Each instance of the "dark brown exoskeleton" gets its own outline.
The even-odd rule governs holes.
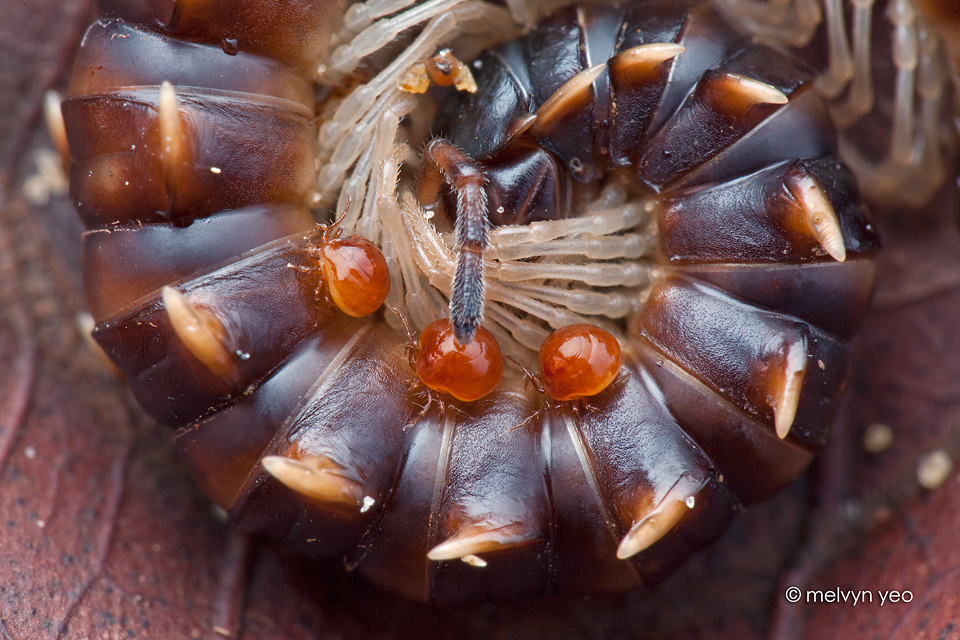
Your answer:
[[[440,188],[444,180],[456,191],[456,225],[461,258],[451,298],[451,319],[461,341],[468,342],[483,313],[482,274],[479,256],[486,243],[486,225],[520,224],[569,217],[574,196],[570,178],[582,185],[592,185],[615,170],[639,192],[669,192],[739,178],[752,187],[762,180],[768,198],[785,188],[798,195],[803,185],[850,179],[847,171],[831,160],[787,165],[789,160],[822,159],[833,151],[833,133],[819,100],[809,88],[810,74],[781,52],[762,46],[745,46],[731,28],[701,10],[684,30],[692,3],[651,1],[622,8],[568,8],[549,17],[529,36],[487,53],[475,62],[479,92],[446,104],[446,138],[435,139],[424,148],[418,196],[426,207],[443,208]],[[805,202],[812,218],[792,224],[806,226],[807,239],[839,262],[845,260],[844,242],[835,213],[814,222],[819,194],[809,193]],[[757,237],[739,244],[758,244],[754,255],[749,250],[709,256],[711,260],[787,260],[788,251],[775,256],[774,241]],[[664,241],[696,242],[689,228]],[[704,255],[673,255],[668,249],[665,259],[703,261]],[[722,243],[712,226],[703,226],[706,236]],[[661,225],[673,214],[663,209]],[[729,219],[725,211],[714,216]]]
[[[479,401],[448,399],[424,409],[422,387],[407,358],[407,338],[380,312],[358,318],[327,299],[367,295],[366,280],[338,289],[323,246],[307,204],[316,171],[313,72],[342,8],[324,1],[108,3],[84,40],[64,111],[72,160],[71,190],[84,224],[84,279],[97,340],[125,375],[147,413],[175,429],[177,446],[198,484],[239,525],[312,555],[344,558],[347,566],[406,596],[444,605],[548,591],[589,593],[658,582],[696,550],[718,537],[741,505],[766,498],[796,477],[823,445],[844,382],[849,340],[869,302],[877,244],[850,175],[834,155],[834,134],[808,74],[780,52],[746,42],[708,7],[674,0],[559,11],[524,37],[474,62],[478,93],[449,103],[445,138],[427,144],[418,196],[423,207],[442,207],[442,180],[453,184],[460,261],[449,298],[460,342],[468,342],[500,290],[537,294],[539,284],[566,287],[559,274],[513,291],[504,274],[543,264],[576,280],[555,303],[537,299],[530,309],[631,299],[619,312],[594,311],[623,349],[619,375],[581,411],[562,401],[545,410],[540,393],[515,370]],[[613,258],[576,258],[593,231],[576,231],[548,258],[492,261],[487,225],[529,225],[587,218],[586,205],[604,183],[622,182],[653,220],[601,232],[614,240],[644,231],[651,250]],[[504,313],[529,330],[509,348],[521,349],[572,314],[541,322],[522,309],[522,294]],[[386,230],[378,241],[385,253],[406,246]],[[349,245],[370,255],[378,249],[358,240]],[[623,274],[642,272],[649,280],[625,280]],[[611,279],[587,289],[598,272]]]

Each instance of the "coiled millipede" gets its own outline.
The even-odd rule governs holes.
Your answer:
[[[655,582],[721,533],[740,506],[764,499],[797,477],[823,445],[845,378],[849,340],[869,304],[878,244],[849,170],[838,160],[831,115],[862,111],[864,76],[839,28],[849,59],[815,81],[861,106],[827,106],[810,73],[780,50],[746,40],[710,5],[670,0],[560,8],[523,37],[503,25],[539,20],[546,4],[434,0],[419,4],[374,0],[345,8],[334,1],[132,2],[102,0],[101,18],[86,35],[62,112],[72,164],[71,192],[87,230],[83,242],[84,281],[97,341],[122,371],[144,411],[176,430],[176,444],[199,486],[241,526],[311,555],[343,558],[346,566],[406,596],[444,605],[547,591],[598,592]],[[928,118],[939,117],[946,76],[940,59],[927,56],[900,70],[919,77],[920,101],[910,92],[897,112],[906,142],[929,140]],[[472,62],[476,93],[452,91],[434,118],[434,93],[414,94],[409,75],[427,60],[436,79],[460,58]],[[935,187],[936,144],[905,156],[895,142],[890,162],[908,162]],[[792,15],[816,3],[774,0],[746,12]],[[432,127],[445,134],[414,154]],[[747,10],[730,0],[727,15]],[[894,190],[879,177],[870,188]],[[928,51],[937,40],[923,30]]]

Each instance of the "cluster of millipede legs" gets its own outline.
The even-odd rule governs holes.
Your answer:
[[[919,17],[909,0],[893,0],[887,4],[886,16],[892,27],[891,54],[896,73],[893,97],[878,95],[873,79],[872,32],[876,0],[852,0],[852,18],[848,27],[843,0],[715,0],[718,5],[763,40],[798,47],[808,44],[821,22],[826,25],[829,62],[817,86],[833,103],[831,111],[841,131],[852,127],[881,102],[892,101],[889,151],[879,162],[860,149],[852,134],[841,133],[841,155],[860,178],[865,193],[878,201],[917,205],[925,203],[946,177],[946,150],[942,125],[948,90],[948,73],[943,44]],[[490,24],[530,24],[554,5],[536,2],[507,2],[514,19],[505,18],[504,8],[461,0],[433,0],[389,19],[377,20],[413,4],[412,0],[397,2],[372,0],[351,6],[339,37],[344,43],[320,71],[321,80],[337,80],[354,70],[364,56],[371,54],[408,26],[427,23],[419,37],[388,67],[352,94],[320,133],[321,158],[325,159],[318,181],[318,201],[331,202],[342,184],[342,193],[358,196],[376,161],[360,149],[368,149],[378,114],[388,107],[403,117],[415,109],[416,101],[396,86],[408,66],[426,59],[459,34],[466,23],[488,19]],[[491,44],[511,35],[504,32],[481,41]]]
[[[831,114],[840,127],[840,154],[860,178],[863,190],[879,202],[917,204],[926,201],[946,177],[942,125],[947,76],[943,47],[906,0],[892,0],[886,11],[892,27],[892,56],[896,71],[889,153],[879,163],[860,150],[852,135],[843,133],[874,108],[878,99],[872,78],[871,46],[874,0],[854,1],[849,31],[840,0],[765,0],[717,0],[717,4],[764,39],[797,47],[809,42],[821,21],[825,22],[831,62],[816,85],[831,102]],[[536,349],[546,335],[540,322],[555,328],[584,320],[584,315],[618,319],[635,309],[651,276],[643,258],[651,248],[647,235],[623,230],[639,228],[649,216],[650,203],[630,202],[613,184],[592,206],[606,218],[623,219],[585,241],[583,232],[595,234],[601,222],[587,229],[589,217],[491,231],[485,271],[495,273],[486,286],[487,320],[501,328],[496,337]],[[419,97],[400,89],[402,73],[416,61],[425,59],[477,22],[493,23],[504,9],[474,2],[432,1],[395,14],[410,2],[372,1],[351,6],[339,35],[343,43],[320,69],[320,80],[336,80],[351,72],[359,62],[411,25],[422,25],[422,31],[406,50],[372,80],[351,92],[320,132],[321,164],[317,200],[328,203],[339,188],[340,214],[344,203],[354,197],[366,203],[345,221],[345,226],[369,237],[381,232],[377,214],[383,193],[377,191],[378,175],[387,157],[408,158],[411,152],[381,135],[373,145],[378,118],[389,111],[400,119],[413,117]],[[443,314],[445,305],[430,288],[451,296],[452,273],[441,273],[457,260],[452,236],[441,236],[414,266],[408,259],[401,269],[404,286],[394,286],[418,308],[409,310],[405,301],[392,300],[420,328]],[[432,225],[419,223],[411,199],[400,209],[415,237],[432,232]],[[508,2],[516,23],[523,24],[549,8]],[[596,261],[592,266],[549,264],[550,257],[565,251]],[[481,35],[478,40],[487,45],[511,34]],[[600,295],[594,287],[617,287]],[[500,304],[524,312],[519,317]],[[609,261],[621,257],[622,266]],[[530,263],[533,257],[547,262]]]

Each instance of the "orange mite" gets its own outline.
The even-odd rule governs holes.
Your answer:
[[[448,86],[455,83],[463,69],[463,63],[458,60],[451,53],[449,49],[445,49],[425,62],[425,66],[427,73],[432,81],[439,86]]]
[[[477,329],[474,339],[466,345],[456,343],[452,326],[447,318],[430,323],[421,333],[419,339],[420,352],[416,364],[416,372],[422,382],[430,389],[447,393],[462,401],[473,401],[484,397],[497,387],[503,374],[503,366],[501,350],[496,340],[490,332],[481,327]]]
[[[321,268],[330,296],[338,308],[348,315],[354,317],[362,317],[374,312],[380,307],[390,291],[390,275],[385,258],[377,246],[367,239],[357,235],[340,238],[327,239],[326,232],[319,248]]]
[[[547,337],[539,350],[539,364],[544,390],[555,400],[566,401],[595,395],[604,390],[618,376],[621,360],[621,351],[619,343],[613,335],[597,326],[589,324],[574,324],[557,330]]]

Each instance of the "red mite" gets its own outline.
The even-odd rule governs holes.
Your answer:
[[[499,345],[489,331],[479,327],[472,341],[463,346],[456,341],[449,319],[442,319],[429,324],[421,333],[419,339],[420,352],[417,361],[416,372],[421,381],[431,389],[449,394],[462,401],[473,401],[485,397],[497,387],[503,374],[503,359]]]
[[[595,395],[606,389],[619,373],[621,361],[621,348],[615,337],[601,328],[591,324],[575,324],[560,329],[552,333],[544,342],[539,352],[540,374],[544,390],[557,401],[568,401]]]
[[[320,244],[317,248],[325,284],[332,300],[341,311],[352,317],[365,317],[380,308],[390,291],[390,275],[385,258],[377,246],[362,236],[354,235],[343,238],[328,238],[326,230]]]

